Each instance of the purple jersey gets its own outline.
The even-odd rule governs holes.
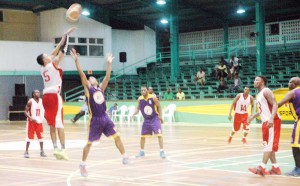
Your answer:
[[[146,119],[151,119],[157,116],[158,115],[156,111],[156,107],[153,99],[153,95],[148,94],[148,96],[146,100],[143,96],[141,96],[138,98],[139,104],[139,108],[145,120]]]
[[[290,105],[291,111],[294,118],[298,120],[300,117],[300,87],[296,87],[298,88],[294,89],[294,99],[291,100],[292,105],[291,103]]]
[[[106,102],[104,94],[100,87],[94,88],[92,85],[89,89],[89,95],[87,95],[89,108],[90,109],[90,113],[92,117],[101,117],[106,115]]]

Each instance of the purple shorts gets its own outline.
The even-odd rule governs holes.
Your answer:
[[[159,135],[163,134],[162,133],[161,128],[161,124],[159,119],[157,116],[151,119],[145,119],[143,123],[141,135],[143,136],[146,135],[152,135],[152,133]]]
[[[117,132],[114,127],[116,127],[115,126],[111,119],[106,115],[102,117],[92,117],[90,123],[89,129],[89,133],[88,142],[92,142],[100,140],[102,133],[106,136],[109,137],[114,135],[118,133]]]

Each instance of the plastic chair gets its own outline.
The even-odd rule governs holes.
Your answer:
[[[174,114],[176,109],[176,105],[174,104],[169,104],[165,110],[164,110],[163,114],[163,118],[167,118],[168,122],[169,123],[173,124],[171,123],[175,122],[175,119]]]
[[[122,125],[125,120],[128,109],[126,105],[122,105],[119,110],[118,110],[114,112],[112,112],[112,117],[114,122],[118,121],[116,120],[120,121],[120,125],[121,123]]]
[[[130,121],[130,118],[136,110],[136,106],[132,105],[128,107],[128,113],[126,117],[127,117],[128,126],[129,125],[136,120],[139,126],[141,122],[141,118],[142,116],[140,110],[138,114],[133,116],[133,121]]]

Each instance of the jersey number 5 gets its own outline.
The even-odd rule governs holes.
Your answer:
[[[50,81],[50,76],[46,73],[49,71],[44,71],[43,73],[44,81],[46,82]]]

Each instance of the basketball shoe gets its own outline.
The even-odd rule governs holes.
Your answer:
[[[229,137],[227,142],[229,143],[227,144],[230,144],[232,140],[232,136]]]
[[[140,151],[136,156],[136,158],[143,157],[145,156],[145,152],[144,151]]]
[[[160,156],[163,160],[164,159],[166,158],[166,155],[164,151],[160,151]]]
[[[253,173],[256,174],[263,176],[265,176],[265,173],[266,175],[265,169],[260,166],[256,167],[258,168],[249,168],[248,170]]]
[[[266,171],[266,175],[281,175],[281,171],[279,167],[275,168],[276,167],[272,166],[272,169],[268,171]]]
[[[243,144],[247,144],[246,138],[242,138],[242,140]]]
[[[300,168],[296,167],[295,167],[293,171],[287,173],[284,175],[289,176],[300,177]]]
[[[82,164],[79,165],[81,176],[86,177],[88,176],[88,171],[87,173],[86,165]]]

